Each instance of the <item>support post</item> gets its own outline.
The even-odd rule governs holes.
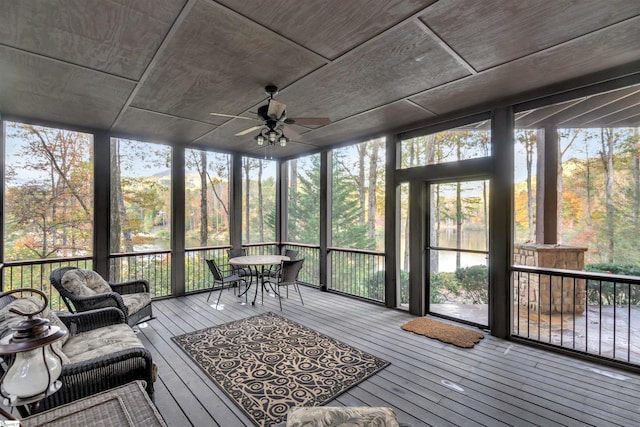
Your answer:
[[[510,268],[513,256],[513,205],[514,143],[514,126],[513,111],[510,107],[494,110],[491,122],[492,154],[494,167],[490,195],[489,245],[491,252],[489,275],[489,308],[489,325],[492,335],[502,338],[507,338],[510,334],[510,330],[512,322],[513,304],[511,289],[511,275]]]
[[[332,170],[330,152],[324,151],[319,155],[321,156],[320,173],[320,248],[319,261],[320,289],[325,290],[331,287],[331,272],[328,249],[331,243],[331,184],[331,174],[328,172]]]
[[[111,231],[111,208],[110,204],[111,196],[111,177],[110,152],[111,148],[110,137],[107,133],[100,132],[94,134],[93,142],[94,170],[94,196],[93,231],[94,235],[93,242],[93,269],[103,277],[109,278],[110,233]]]
[[[545,244],[557,244],[558,240],[557,231],[557,208],[558,204],[557,189],[557,181],[559,150],[557,128],[550,126],[537,130],[537,142],[536,146],[538,155],[537,163],[536,190],[536,243]]]
[[[183,146],[174,145],[172,149],[171,175],[172,181],[171,244],[172,249],[171,262],[171,278],[172,294],[175,296],[181,296],[185,294],[185,190],[185,150]]]
[[[394,308],[398,306],[399,296],[399,284],[400,282],[397,270],[399,263],[397,246],[400,226],[399,221],[400,194],[394,178],[395,172],[399,165],[399,161],[400,139],[398,135],[388,134],[385,138],[386,143],[385,182],[385,307]]]
[[[283,242],[288,241],[287,236],[288,225],[289,179],[289,162],[278,161],[278,166],[276,174],[276,180],[279,184],[276,193],[276,211],[280,213],[276,218],[276,239],[278,243],[278,253],[283,253]]]
[[[409,313],[420,316],[425,314],[427,310],[426,273],[426,231],[427,205],[428,201],[426,183],[422,181],[411,181],[409,185],[409,229],[411,235],[409,253],[410,253],[409,260],[410,271],[409,276]]]
[[[242,248],[242,156],[236,153],[231,156],[230,196],[230,203],[231,205],[229,211],[231,214],[229,218],[229,224],[230,244],[233,249]]]

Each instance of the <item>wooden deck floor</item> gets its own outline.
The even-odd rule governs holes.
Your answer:
[[[640,426],[640,375],[626,372],[488,336],[472,349],[462,349],[400,330],[400,325],[414,318],[407,313],[308,288],[302,288],[305,306],[301,305],[295,292],[284,302],[283,316],[392,362],[390,366],[337,398],[330,404],[338,406],[388,406],[394,408],[401,422],[414,426],[487,425],[542,426],[559,425]],[[215,310],[206,301],[207,293],[153,302],[157,319],[149,322],[140,335],[159,367],[159,378],[156,384],[156,404],[169,426],[216,426],[227,427],[252,425],[250,421],[198,367],[170,340],[172,336],[269,311],[279,312],[277,299],[266,296],[264,305],[239,305],[232,292],[225,290],[222,297],[223,310]],[[214,303],[217,293],[211,299]]]

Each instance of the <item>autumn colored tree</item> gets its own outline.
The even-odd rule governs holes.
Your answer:
[[[66,130],[7,122],[7,151],[11,153],[6,162],[5,227],[5,259],[35,259],[76,255],[90,253],[92,246],[93,195],[92,190],[93,175],[92,164],[92,139],[90,135]]]

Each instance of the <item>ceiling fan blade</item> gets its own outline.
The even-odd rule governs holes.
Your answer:
[[[235,136],[242,136],[253,132],[256,130],[260,129],[262,126],[263,125],[257,125],[259,126],[255,126],[242,131],[235,134]]]
[[[290,140],[299,140],[302,136],[297,132],[290,126],[284,125],[283,128],[284,135]]]
[[[313,126],[321,126],[328,125],[332,122],[329,118],[323,117],[302,117],[298,118],[290,118],[286,119],[285,123],[290,124],[304,125]]]
[[[268,116],[278,120],[281,118],[284,113],[286,108],[286,104],[280,102],[273,99],[269,99],[268,108]]]
[[[241,116],[225,114],[221,113],[215,113],[211,112],[210,115],[215,116],[223,117],[228,118],[233,118],[249,120],[254,121],[260,121],[260,120],[253,118]]]

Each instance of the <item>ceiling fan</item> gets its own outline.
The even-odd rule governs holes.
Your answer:
[[[220,113],[209,113],[213,116],[229,118],[235,118],[260,122],[260,124],[236,133],[235,136],[243,136],[253,132],[259,130],[258,135],[254,136],[259,145],[267,144],[272,145],[277,142],[284,147],[290,139],[299,137],[298,133],[287,125],[298,124],[296,125],[321,126],[330,124],[330,119],[322,117],[311,117],[289,118],[286,115],[286,105],[274,99],[278,92],[278,87],[269,84],[265,89],[266,94],[269,96],[267,104],[259,107],[257,113],[258,119],[254,118]]]

